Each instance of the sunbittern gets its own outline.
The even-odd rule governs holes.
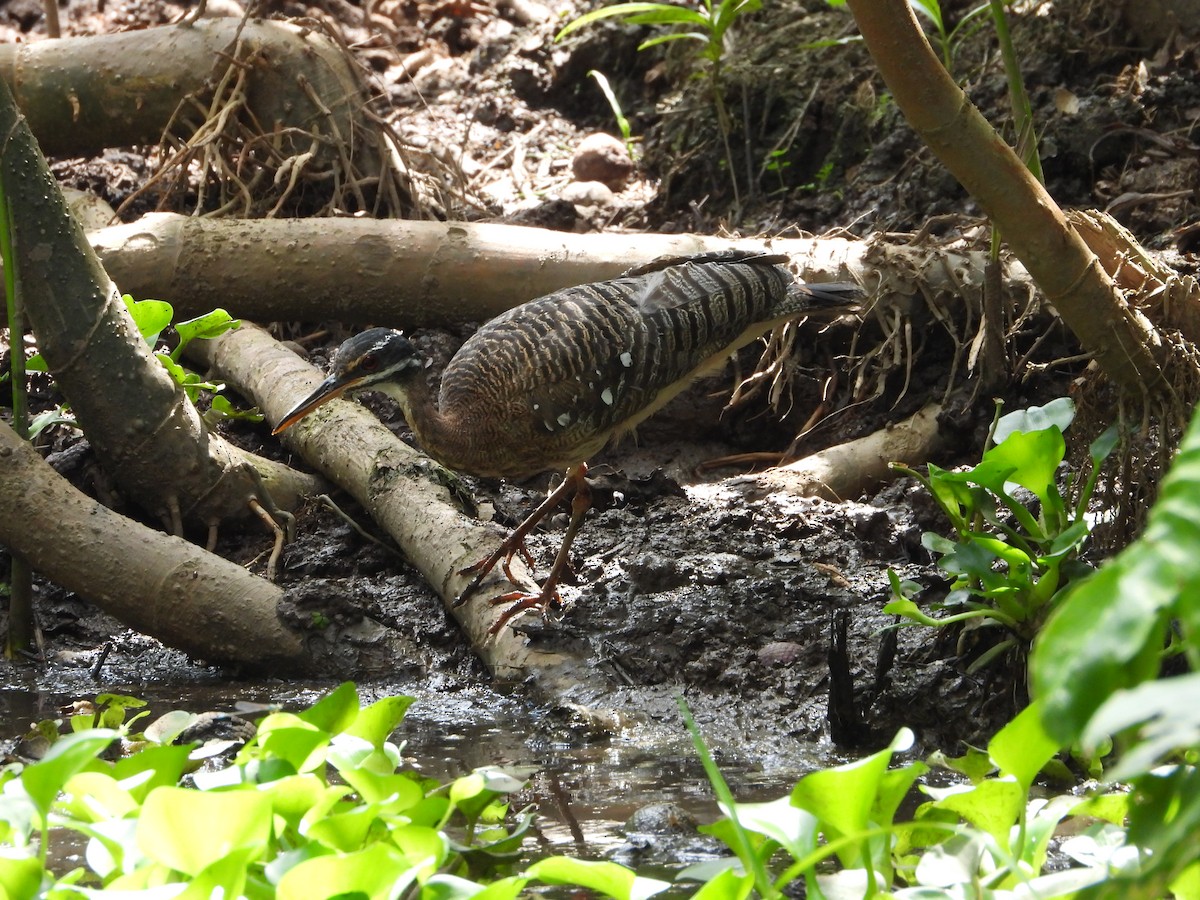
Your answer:
[[[522,478],[556,467],[568,470],[562,484],[485,559],[461,573],[475,575],[456,603],[462,603],[502,559],[505,571],[516,552],[526,555],[523,539],[550,510],[573,494],[571,519],[552,567],[539,594],[509,593],[495,601],[513,603],[492,629],[496,632],[520,610],[558,606],[557,583],[568,565],[570,547],[590,503],[585,462],[616,435],[629,430],[662,407],[691,381],[778,324],[804,314],[811,307],[852,306],[862,292],[849,283],[802,285],[782,266],[786,256],[744,251],[724,251],[689,257],[665,258],[630,270],[617,279],[567,288],[520,305],[487,322],[464,343],[444,370],[436,403],[427,384],[424,358],[401,332],[373,327],[345,341],[333,356],[329,377],[284,417],[274,431],[276,435],[327,401],[348,391],[374,389],[393,395],[424,450],[447,467],[479,476]]]

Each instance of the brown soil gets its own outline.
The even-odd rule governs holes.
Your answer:
[[[960,235],[979,211],[905,126],[859,44],[803,50],[804,44],[854,33],[849,14],[816,1],[775,3],[734,26],[724,92],[736,125],[727,159],[705,79],[693,77],[690,41],[637,52],[647,32],[608,20],[559,45],[551,37],[581,7],[510,3],[377,0],[368,28],[360,6],[330,0],[313,6],[278,1],[263,12],[331,20],[373,75],[387,116],[411,150],[445,181],[435,213],[587,232],[609,228],[709,232],[923,232],[922,241]],[[627,687],[614,701],[646,720],[675,720],[674,694],[684,692],[715,739],[743,748],[829,734],[830,658],[854,686],[854,708],[841,704],[834,740],[860,748],[886,741],[901,723],[914,727],[927,744],[953,749],[959,739],[979,743],[1021,702],[1020,672],[1000,665],[968,677],[971,643],[923,630],[902,630],[894,650],[881,630],[889,566],[937,591],[945,585],[920,544],[921,532],[946,527],[917,486],[901,479],[874,496],[839,503],[780,497],[753,498],[711,484],[728,469],[698,476],[697,463],[739,451],[782,451],[818,400],[820,367],[800,376],[794,413],[782,420],[759,405],[722,413],[732,373],[699,384],[597,462],[615,467],[574,551],[578,579],[561,620],[518,622],[540,641],[584,641]],[[1011,25],[1039,125],[1050,192],[1065,206],[1109,206],[1150,248],[1193,252],[1197,219],[1200,164],[1193,124],[1200,119],[1198,46],[1179,36],[1139,50],[1111,5],[1074,0],[1015,15]],[[353,591],[364,612],[410,635],[413,653],[388,674],[388,685],[418,682],[451,692],[487,679],[434,595],[397,556],[366,542],[331,512],[305,510],[283,562],[284,580],[331,579]],[[11,686],[28,677],[88,690],[82,675],[101,643],[113,642],[101,684],[120,686],[213,677],[204,667],[125,631],[77,599],[43,584],[38,607],[49,656],[36,673],[2,665]],[[590,132],[615,130],[613,115],[588,71],[606,73],[638,140],[636,176],[607,203],[568,203],[572,150]],[[954,48],[954,72],[994,123],[1008,120],[1004,81],[990,28],[984,26]],[[94,190],[116,206],[147,178],[148,160],[138,153],[111,150],[103,159],[59,161],[55,171],[65,184]],[[173,21],[187,10],[176,3],[74,0],[62,11],[68,33],[96,33]],[[806,451],[856,436],[940,391],[947,377],[929,352],[902,403],[848,413],[821,430]],[[543,478],[528,486],[467,481],[503,524],[514,523],[546,486]],[[39,1],[11,0],[0,12],[0,39],[37,40],[43,27]],[[1016,385],[1006,398],[1010,409],[1063,394],[1077,371],[1065,365],[1039,383]],[[224,532],[220,553],[254,565],[269,543],[259,531]],[[977,458],[991,404],[963,417],[961,447],[942,464]],[[62,469],[81,484],[96,477],[83,445],[60,441]],[[540,560],[549,562],[564,524],[561,516],[531,543]],[[428,333],[416,337],[442,354],[450,353],[465,334]],[[269,441],[264,427],[230,426],[230,435],[257,448]],[[831,637],[844,617],[849,634],[843,663],[836,663]],[[368,401],[402,430],[393,407]],[[946,3],[952,21],[974,4]]]

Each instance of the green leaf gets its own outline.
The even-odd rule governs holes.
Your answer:
[[[345,729],[345,733],[362,738],[370,743],[376,748],[381,748],[389,736],[399,725],[409,707],[414,702],[414,698],[409,696],[390,696],[379,700],[362,710],[352,724]]]
[[[1046,502],[1049,491],[1053,489],[1057,469],[1065,455],[1065,442],[1061,431],[1056,428],[1047,430],[1027,432],[1015,431],[1001,443],[986,452],[984,462],[971,473],[979,483],[998,494],[1006,494],[1003,483],[998,483],[994,473],[990,473],[986,480],[979,477],[979,473],[990,466],[994,466],[996,470],[1011,469],[1006,479],[1024,487]]]
[[[1060,750],[1061,746],[1046,733],[1039,704],[1035,701],[1028,706],[994,736],[988,746],[989,754],[998,767],[1001,775],[1012,775],[1027,794],[1038,774],[1049,760]]]
[[[736,803],[736,812],[739,823],[746,829],[771,838],[796,858],[800,858],[811,852],[816,846],[818,821],[812,814],[795,806],[787,796],[774,801],[762,803]]]
[[[356,687],[353,682],[344,682],[310,707],[297,714],[298,718],[331,735],[343,732],[354,723],[360,712],[360,703]]]
[[[0,896],[8,900],[32,900],[45,895],[40,892],[45,872],[38,858],[24,858],[8,856],[0,856]]]
[[[934,799],[931,806],[936,809],[952,811],[977,828],[992,836],[1000,846],[1007,847],[1009,843],[1009,831],[1018,821],[1026,803],[1027,792],[1011,777],[986,779],[974,785],[963,785],[946,788],[922,787]]]
[[[602,19],[617,16],[628,16],[658,12],[669,17],[666,21],[695,21],[706,22],[700,14],[671,4],[648,2],[628,2],[600,8],[585,14],[571,21],[554,36],[556,42],[571,33]]]
[[[139,332],[148,344],[152,347],[157,343],[160,333],[169,326],[174,315],[172,305],[164,301],[154,300],[144,300],[136,301],[126,293],[122,298]]]
[[[143,805],[137,828],[137,845],[146,856],[172,869],[191,875],[197,875],[214,862],[238,851],[249,850],[257,853],[265,849],[271,830],[271,804],[266,796],[254,790],[237,790],[218,792],[204,792],[172,787],[163,787],[151,792]]]
[[[754,885],[754,876],[748,873],[743,873],[732,867],[727,866],[715,876],[708,878],[702,886],[691,896],[691,900],[745,900],[750,894]]]
[[[1041,407],[1036,406],[1006,414],[999,419],[993,437],[994,444],[1000,445],[1013,433],[1030,433],[1057,429],[1060,433],[1065,432],[1074,419],[1075,413],[1075,403],[1068,397],[1062,397],[1054,400]]]
[[[331,739],[329,733],[303,720],[294,713],[271,713],[260,722],[255,742],[265,758],[275,757],[289,764],[294,772],[302,772],[314,770],[325,762],[326,750]]]
[[[213,339],[228,331],[238,328],[241,324],[240,320],[235,319],[224,309],[217,308],[198,317],[175,324],[175,329],[180,341],[171,355],[173,359],[178,360],[187,344],[196,339]]]
[[[616,900],[639,900],[661,892],[671,887],[669,882],[637,876],[632,870],[613,862],[581,860],[564,857],[549,857],[533,864],[526,871],[526,875],[549,884],[565,884],[581,886],[601,893]]]
[[[405,896],[407,887],[415,881],[417,870],[408,864],[399,849],[386,842],[377,842],[360,851],[348,854],[315,857],[295,865],[284,874],[277,885],[276,897],[280,900],[308,900],[319,897],[338,897],[350,894],[361,894],[372,900],[390,900],[395,897]]]
[[[54,800],[69,779],[92,764],[109,745],[120,737],[118,731],[106,729],[94,729],[64,736],[57,740],[41,760],[25,768],[20,777],[22,785],[37,810],[43,817],[47,815]]]
[[[852,837],[869,830],[878,795],[885,784],[885,776],[893,754],[909,748],[913,741],[912,731],[901,729],[888,748],[857,761],[832,768],[817,771],[803,777],[791,792],[791,803],[817,817],[829,837]],[[845,865],[855,864],[862,856],[861,848],[852,845],[838,853]]]
[[[1108,775],[1110,781],[1125,781],[1150,771],[1177,753],[1200,747],[1200,685],[1200,672],[1148,682],[1126,690],[1117,691],[1099,708],[1088,723],[1081,740],[1085,747],[1094,748],[1107,737],[1140,726],[1136,742],[1123,753],[1120,762]]]

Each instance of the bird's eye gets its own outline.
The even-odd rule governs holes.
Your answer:
[[[359,365],[360,369],[368,373],[376,371],[379,367],[379,358],[373,353],[367,353],[361,359]]]

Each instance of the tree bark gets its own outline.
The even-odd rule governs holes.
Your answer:
[[[267,581],[180,538],[160,533],[123,517],[75,490],[8,427],[0,423],[0,542],[26,559],[36,571],[97,605],[131,627],[195,656],[216,663],[267,669],[314,672],[317,659],[306,646],[303,635],[284,624],[276,613],[284,592]]]
[[[51,156],[93,156],[108,147],[157,144],[168,129],[185,141],[205,122],[209,111],[203,100],[212,93],[213,75],[227,68],[238,44],[253,76],[246,85],[246,110],[268,130],[280,130],[286,156],[309,150],[308,133],[352,135],[364,98],[345,54],[320,34],[282,22],[258,20],[243,22],[223,18],[119,33],[0,46],[0,77],[11,89],[44,153]]]
[[[178,535],[186,519],[212,528],[225,518],[246,515],[253,499],[268,509],[293,508],[315,482],[282,465],[260,460],[208,432],[191,402],[154,356],[129,317],[117,289],[100,264],[80,226],[68,214],[64,199],[7,88],[0,84],[0,171],[12,212],[15,263],[20,274],[27,316],[39,341],[40,351],[107,471],[133,500],[158,516]]]
[[[90,239],[114,280],[133,296],[170,300],[180,312],[191,316],[220,305],[238,316],[265,322],[278,320],[325,321],[417,328],[485,321],[518,304],[563,287],[615,277],[628,268],[668,255],[684,255],[736,247],[786,253],[799,277],[809,281],[853,280],[863,284],[872,302],[902,309],[925,292],[961,291],[982,285],[987,254],[940,248],[935,251],[878,237],[865,240],[837,238],[732,240],[693,234],[573,234],[511,225],[351,219],[295,220],[214,220],[157,213],[139,221],[94,232]],[[1015,292],[1028,292],[1031,280],[1019,262],[1005,266],[1005,281]]]

